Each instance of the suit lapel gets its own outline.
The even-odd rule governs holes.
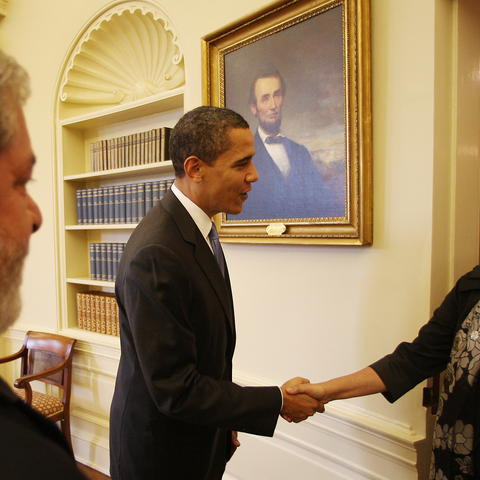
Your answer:
[[[162,200],[162,206],[169,212],[176,223],[185,241],[193,245],[195,259],[207,277],[224,309],[233,333],[235,330],[234,324],[233,301],[227,267],[225,279],[223,276],[215,258],[202,234],[189,214],[174,194],[169,190]]]

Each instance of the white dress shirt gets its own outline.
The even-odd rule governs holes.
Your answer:
[[[210,232],[212,225],[212,219],[199,207],[181,192],[174,183],[171,188],[172,191],[188,212],[199,229],[213,253],[213,250],[208,236]]]
[[[286,180],[289,176],[291,171],[291,166],[290,161],[287,154],[284,143],[273,143],[269,144],[265,141],[268,136],[261,128],[258,128],[258,133],[264,144],[268,152]],[[279,135],[283,137],[282,133]]]

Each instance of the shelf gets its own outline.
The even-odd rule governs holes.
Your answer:
[[[183,109],[184,105],[184,99],[185,87],[180,87],[167,92],[128,103],[118,105],[91,113],[65,119],[59,121],[60,126],[83,130],[101,127],[155,114],[159,112],[179,109]]]
[[[91,277],[78,277],[76,278],[68,278],[66,279],[67,283],[82,285],[94,286],[103,287],[113,287],[115,286],[115,282],[111,281],[105,281],[93,280],[89,278]]]
[[[149,164],[137,166],[114,169],[106,171],[84,173],[80,174],[70,175],[64,177],[64,181],[76,181],[113,180],[127,178],[134,178],[153,174],[168,173],[172,172],[173,166],[172,162],[169,159],[168,161],[158,162],[153,164]]]
[[[136,228],[138,224],[137,223],[133,224],[112,224],[90,225],[66,225],[64,230],[75,231],[98,230],[132,230]]]
[[[77,327],[69,327],[61,330],[61,334],[69,337],[76,338],[77,340],[85,342],[89,344],[93,344],[104,347],[105,346],[118,348],[120,345],[120,337],[116,336],[108,335],[81,329]]]

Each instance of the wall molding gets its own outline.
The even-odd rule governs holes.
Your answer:
[[[357,407],[345,401],[329,404],[324,414],[318,414],[299,424],[288,424],[280,418],[273,438],[257,437],[249,435],[242,435],[240,440],[247,453],[240,448],[227,469],[228,478],[235,480],[249,480],[253,478],[264,478],[260,475],[252,478],[250,471],[260,472],[265,458],[274,458],[280,465],[284,462],[290,472],[295,471],[294,465],[298,465],[299,471],[312,471],[311,475],[303,478],[321,478],[325,480],[345,478],[353,479],[384,480],[394,478],[417,479],[417,454],[426,439],[414,431],[410,426]],[[241,385],[257,386],[269,384],[254,377],[236,372],[234,381]],[[248,458],[249,467],[245,467],[245,458]],[[288,475],[280,474],[279,478],[288,478]],[[289,458],[287,463],[285,457]]]
[[[261,437],[245,434],[239,435],[242,445],[227,466],[224,480],[254,480],[266,478],[290,479],[293,472],[300,471],[303,479],[318,478],[325,480],[387,480],[393,478],[417,480],[417,454],[426,440],[409,426],[342,401],[328,404],[325,413],[316,415],[299,424],[290,424],[279,418],[274,437]],[[74,382],[72,396],[72,439],[77,460],[107,474],[109,470],[109,411],[119,359],[119,350],[114,346],[97,345],[78,341],[74,357]],[[237,371],[233,381],[242,386],[273,385],[263,379]],[[18,328],[8,330],[5,336],[7,349],[19,347],[23,341],[26,331]]]

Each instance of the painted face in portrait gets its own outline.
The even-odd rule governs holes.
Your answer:
[[[274,76],[258,79],[255,86],[256,105],[250,105],[251,111],[258,119],[260,127],[268,134],[275,135],[279,133],[281,122],[283,98],[281,82],[280,78]]]
[[[27,192],[27,184],[31,179],[33,167],[35,160],[31,147],[26,125],[22,110],[18,109],[18,132],[13,144],[7,150],[0,153],[0,332],[6,330],[18,317],[21,305],[19,292],[21,283],[23,263],[27,254],[30,235],[40,227],[42,220],[39,208]]]

